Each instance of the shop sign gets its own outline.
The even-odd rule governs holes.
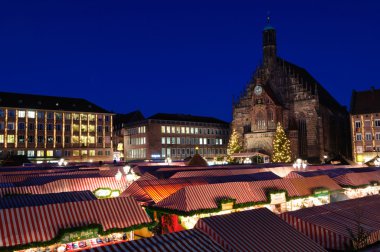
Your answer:
[[[278,204],[285,203],[286,201],[286,196],[285,192],[280,192],[282,193],[274,193],[270,194],[271,202],[272,206],[274,204]]]
[[[235,202],[229,202],[227,203],[222,203],[221,206],[222,211],[225,210],[229,210],[233,209],[234,203]]]
[[[323,196],[327,196],[329,193],[329,191],[327,190],[317,190],[314,192],[314,196],[316,197]]]
[[[68,232],[64,234],[60,241],[62,243],[67,243],[79,240],[83,240],[95,238],[98,236],[98,229],[96,228],[88,228],[90,229],[86,229],[79,231]]]
[[[111,195],[112,191],[111,189],[105,188],[100,188],[98,189],[94,192],[94,195],[99,198],[103,198],[108,197]]]

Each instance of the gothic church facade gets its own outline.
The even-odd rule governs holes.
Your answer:
[[[239,98],[233,105],[233,120],[231,125],[241,136],[245,152],[259,152],[271,156],[273,149],[273,139],[276,128],[278,122],[282,124],[291,142],[292,158],[305,158],[323,160],[325,155],[332,156],[338,154],[349,156],[350,151],[348,138],[349,134],[349,118],[346,108],[342,106],[304,69],[277,56],[276,30],[268,23],[263,32],[263,62],[256,70],[250,82]]]

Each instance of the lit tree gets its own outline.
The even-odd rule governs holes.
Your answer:
[[[273,142],[273,153],[272,160],[273,162],[282,163],[287,163],[291,162],[291,157],[290,142],[286,135],[284,130],[280,123],[278,123],[276,131]]]
[[[232,159],[231,156],[232,154],[240,152],[242,149],[242,147],[240,143],[240,137],[236,130],[234,128],[230,137],[227,149],[228,160],[229,162],[233,161],[233,157]]]

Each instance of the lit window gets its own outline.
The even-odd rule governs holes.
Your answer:
[[[0,143],[4,143],[4,135],[0,135]]]
[[[186,127],[186,134],[190,134],[190,128],[188,127]]]
[[[47,150],[46,152],[46,156],[49,157],[53,157],[53,150]]]
[[[166,133],[170,133],[170,129],[171,127],[170,126],[166,126]]]
[[[25,118],[25,111],[20,111],[22,110],[18,111],[18,117],[21,118]]]
[[[185,127],[181,127],[181,133],[184,134],[185,134]]]
[[[95,156],[95,150],[89,150],[89,156]]]
[[[37,150],[37,157],[44,157],[44,151],[42,150]]]
[[[73,156],[79,156],[79,150],[73,150]]]
[[[35,154],[34,150],[28,150],[27,152],[27,156],[30,157],[34,157],[34,152]]]
[[[15,136],[13,135],[7,135],[7,143],[14,143],[15,141]]]
[[[33,118],[34,120],[35,116],[35,111],[28,111],[27,114],[28,118]]]

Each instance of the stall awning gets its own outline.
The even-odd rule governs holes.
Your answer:
[[[104,231],[114,228],[127,228],[132,226],[151,222],[149,217],[133,198],[122,198],[117,198],[75,202],[70,202],[58,204],[51,204],[39,206],[14,208],[8,209],[0,209],[0,247],[6,247],[37,242],[49,241],[56,237],[60,229],[67,229],[77,227],[83,227],[92,224],[98,224],[102,226]]]
[[[266,208],[246,211],[200,219],[194,228],[203,232],[228,251],[239,251],[244,252],[249,251],[253,252],[270,251],[325,251],[322,247],[317,244],[307,237],[297,231]]]
[[[142,239],[121,243],[105,246],[93,248],[88,250],[83,250],[90,252],[118,252],[133,251],[148,252],[157,251],[180,252],[218,252],[227,251],[218,244],[210,239],[208,236],[197,230],[193,229],[179,232],[156,236],[149,238]]]

